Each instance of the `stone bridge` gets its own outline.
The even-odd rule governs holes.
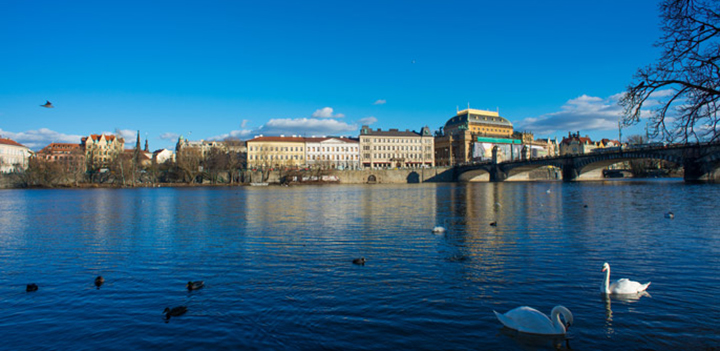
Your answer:
[[[662,146],[645,145],[576,155],[497,162],[492,161],[471,163],[455,166],[454,171],[454,180],[465,181],[481,176],[486,177],[489,181],[496,182],[515,179],[520,179],[530,171],[543,167],[552,166],[561,170],[563,181],[572,181],[590,179],[598,179],[602,177],[602,170],[615,163],[639,159],[651,159],[667,161],[684,167],[684,178],[687,182],[720,180],[720,143],[702,143]],[[498,159],[495,153],[493,159]]]

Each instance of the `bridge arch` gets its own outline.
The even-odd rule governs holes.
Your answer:
[[[677,165],[683,165],[682,159],[672,154],[644,152],[628,152],[624,153],[614,153],[583,158],[574,164],[578,175],[576,180],[595,179],[602,178],[602,170],[614,164],[635,160],[648,159],[658,160],[670,162]]]
[[[482,182],[482,181],[486,182],[490,181],[490,173],[485,169],[479,168],[481,169],[477,169],[469,170],[459,173],[457,180],[460,182]]]
[[[512,181],[529,180],[530,172],[543,168],[551,167],[559,169],[563,167],[558,164],[551,164],[539,162],[540,163],[519,166],[510,168],[506,171],[507,177],[506,181]],[[548,172],[554,173],[551,178],[549,174],[550,179],[555,179],[554,174],[557,172],[548,168]]]
[[[488,174],[489,181],[498,182],[509,180],[518,180],[523,178],[522,174],[544,166],[552,166],[562,169],[563,181],[571,181],[587,179],[602,179],[602,169],[613,164],[640,159],[660,160],[684,167],[684,181],[720,181],[720,142],[713,143],[685,144],[664,145],[660,146],[648,145],[633,146],[627,149],[598,151],[593,153],[536,159],[518,160],[497,163],[491,162],[475,162],[467,164],[456,165],[453,172],[455,179],[462,181],[477,180],[477,176]]]

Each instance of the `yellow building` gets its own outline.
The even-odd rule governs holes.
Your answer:
[[[108,167],[115,159],[119,155],[124,151],[124,139],[113,135],[101,135],[93,134],[88,137],[81,138],[81,146],[85,152],[85,157],[88,164],[88,168],[95,170]]]
[[[307,164],[305,157],[305,138],[301,137],[267,137],[261,136],[246,141],[247,153],[247,164],[248,168],[262,168],[299,167]]]
[[[474,144],[480,139],[494,140],[503,139],[516,139],[523,140],[529,137],[532,141],[532,135],[514,135],[513,126],[511,122],[500,116],[498,112],[473,109],[468,108],[459,112],[449,119],[435,139],[435,163],[440,166],[445,166],[472,161]]]

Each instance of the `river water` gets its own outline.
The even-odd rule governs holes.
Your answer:
[[[146,349],[357,350],[574,349],[578,350],[699,349],[720,348],[720,188],[716,185],[689,185],[677,180],[558,183],[554,182],[318,186],[284,187],[44,190],[2,190],[0,194],[0,350],[47,350]],[[505,329],[493,315],[525,304],[546,313],[561,303],[573,312],[574,322],[565,338],[528,336]],[[624,277],[651,284],[646,295],[634,299],[604,298],[599,291],[603,262],[611,263],[613,280]],[[164,307],[187,305],[187,314],[164,320]],[[190,292],[184,288],[190,280],[205,280],[205,288]],[[447,226],[446,234],[431,233],[435,224]],[[106,279],[98,290],[92,282],[98,274]],[[39,291],[25,292],[28,283],[37,283]],[[357,257],[367,258],[364,266],[351,263]],[[666,211],[674,211],[675,219],[663,218]]]

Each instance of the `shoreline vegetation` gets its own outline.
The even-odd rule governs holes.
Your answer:
[[[338,170],[326,171],[321,175],[316,172],[306,171],[242,171],[231,181],[227,181],[231,178],[221,176],[214,179],[202,178],[190,182],[180,181],[137,180],[103,179],[99,181],[89,181],[90,178],[82,179],[56,179],[31,182],[22,174],[0,174],[0,189],[82,189],[105,188],[158,188],[223,187],[235,187],[261,185],[280,186],[354,184],[397,184],[431,182],[440,183],[459,182],[453,179],[451,167],[437,167],[426,169],[375,169],[353,170]],[[683,178],[682,171],[670,171],[663,169],[659,169],[634,176],[629,170],[622,170],[607,172],[604,177],[596,180],[622,179]],[[521,181],[561,181],[554,170],[545,168],[530,172],[528,178]]]

